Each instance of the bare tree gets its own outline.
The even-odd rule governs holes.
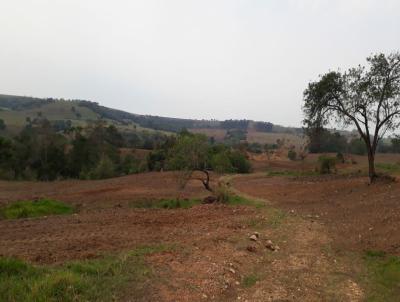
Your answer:
[[[377,175],[375,171],[375,154],[379,140],[389,131],[395,131],[400,124],[400,52],[387,55],[383,54],[377,54],[367,58],[368,68],[361,66],[349,69],[346,73],[330,72],[321,76],[318,81],[310,83],[304,93],[304,105],[303,109],[305,116],[304,124],[308,127],[323,126],[333,120],[346,126],[353,124],[367,147],[369,167],[369,176],[371,183],[375,180]]]

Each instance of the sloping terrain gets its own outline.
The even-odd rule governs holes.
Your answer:
[[[121,131],[130,132],[134,132],[138,130],[155,131],[162,131],[168,134],[179,132],[183,129],[190,129],[194,132],[203,133],[210,137],[214,137],[218,141],[224,140],[227,130],[239,128],[250,133],[248,138],[250,142],[267,143],[276,143],[276,138],[285,138],[288,142],[295,144],[302,141],[299,135],[299,129],[293,128],[287,128],[280,126],[275,126],[270,123],[245,120],[228,120],[224,121],[210,120],[201,120],[165,117],[135,114],[116,109],[106,107],[94,102],[82,100],[69,100],[48,98],[44,99],[37,98],[6,95],[0,95],[0,117],[5,123],[7,127],[7,132],[14,134],[18,133],[26,124],[33,121],[37,118],[46,118],[51,121],[61,124],[67,122],[74,126],[84,126],[91,122],[102,119],[118,127]],[[256,125],[267,126],[266,129],[257,129]]]
[[[235,181],[235,187],[242,191],[258,197],[267,197],[277,207],[300,214],[308,220],[319,221],[327,226],[339,247],[348,250],[362,251],[367,250],[382,250],[394,254],[400,255],[400,236],[397,223],[400,219],[400,183],[393,183],[368,185],[368,179],[364,177],[337,176],[292,178],[284,177],[271,177],[260,175],[255,175],[251,177],[239,178]]]
[[[78,259],[94,259],[106,254],[114,254],[144,246],[167,246],[171,248],[150,255],[145,259],[154,271],[153,281],[147,284],[153,294],[140,300],[149,301],[156,296],[158,301],[322,301],[362,301],[363,292],[356,280],[352,277],[352,268],[347,259],[328,252],[332,239],[323,224],[302,218],[289,212],[277,210],[269,205],[269,198],[256,201],[259,206],[200,205],[187,209],[139,209],[134,206],[144,198],[151,199],[174,197],[190,198],[207,196],[200,182],[193,180],[183,192],[178,189],[174,173],[158,172],[99,181],[63,181],[51,183],[25,182],[0,182],[0,202],[4,204],[17,200],[45,196],[61,200],[76,206],[78,210],[76,214],[64,216],[52,216],[33,219],[0,220],[0,256],[16,256],[37,264],[56,265]],[[258,193],[250,175],[248,190],[240,185],[246,178],[222,178],[212,175],[213,183],[220,182],[233,183],[236,188],[252,194]],[[272,240],[275,251],[271,250],[268,240]],[[129,286],[126,290],[126,301],[129,301]],[[256,234],[258,238],[254,240],[249,239]]]

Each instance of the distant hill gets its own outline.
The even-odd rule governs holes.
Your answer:
[[[0,95],[0,117],[5,123],[7,128],[10,133],[16,133],[28,123],[36,118],[46,118],[53,122],[60,123],[67,122],[75,126],[84,126],[89,123],[101,119],[115,125],[122,131],[136,131],[140,130],[155,131],[161,131],[169,133],[178,132],[183,129],[187,129],[196,132],[203,133],[218,140],[223,140],[227,136],[232,135],[232,130],[242,131],[249,134],[250,141],[263,143],[275,141],[278,133],[280,134],[284,133],[286,138],[291,136],[299,138],[302,134],[302,128],[293,128],[278,126],[268,122],[263,122],[247,120],[227,120],[223,121],[213,120],[200,120],[175,118],[147,115],[142,115],[106,107],[94,102],[83,100],[69,100],[49,98],[39,98],[20,96],[4,95]]]

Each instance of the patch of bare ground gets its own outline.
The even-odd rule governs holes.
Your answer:
[[[332,239],[328,234],[325,226],[317,222],[305,220],[293,214],[287,213],[281,223],[275,228],[266,227],[261,237],[269,238],[279,246],[279,251],[272,252],[268,251],[260,253],[255,261],[251,275],[256,280],[254,285],[238,293],[238,300],[246,301],[363,301],[364,294],[356,279],[352,277],[354,273],[349,258],[339,256],[331,251]]]
[[[382,182],[372,185],[368,185],[368,178],[356,176],[296,177],[268,177],[261,174],[243,178],[236,178],[234,184],[237,189],[254,196],[267,198],[272,201],[273,205],[287,211],[298,213],[308,220],[317,221],[325,225],[335,243],[335,247],[339,250],[361,251],[368,250],[378,250],[400,255],[400,234],[398,230],[400,218],[400,186],[398,182],[392,183]]]

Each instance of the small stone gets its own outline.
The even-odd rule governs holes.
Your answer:
[[[258,232],[254,232],[254,234],[258,239],[260,237],[260,233]]]
[[[256,252],[256,247],[252,246],[247,246],[246,250],[247,248],[247,251],[252,252]]]
[[[253,241],[257,241],[258,240],[257,236],[253,234],[254,235],[252,235],[248,238]]]
[[[265,242],[265,247],[273,251],[275,250],[275,246],[273,244],[271,240],[267,240],[266,244]]]
[[[229,271],[234,274],[237,272],[232,268],[229,268]]]

